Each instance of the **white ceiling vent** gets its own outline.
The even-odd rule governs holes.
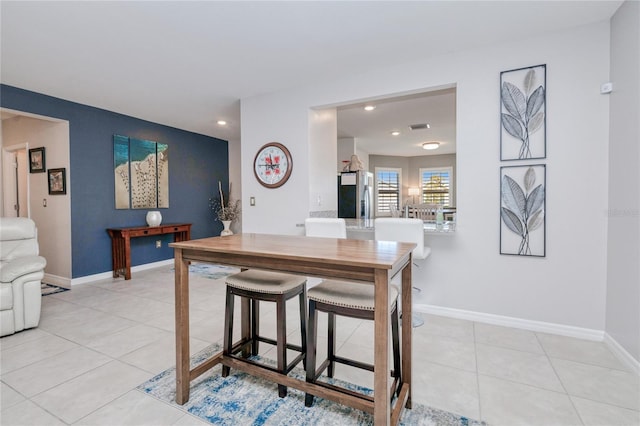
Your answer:
[[[422,123],[420,124],[413,124],[409,126],[411,130],[416,130],[429,129],[430,127],[431,126],[427,123]]]

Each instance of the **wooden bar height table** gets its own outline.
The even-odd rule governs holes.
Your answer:
[[[375,425],[397,424],[403,408],[411,408],[411,305],[411,256],[416,244],[394,242],[257,234],[238,234],[230,236],[216,237],[172,243],[175,253],[176,384],[176,402],[182,405],[188,401],[191,381],[219,363],[264,379],[368,412],[373,413]],[[374,351],[374,397],[373,401],[292,377],[218,353],[190,370],[189,327],[189,265],[191,261],[221,264],[244,268],[251,268],[333,279],[366,282],[375,286]],[[402,381],[399,395],[392,408],[388,357],[390,344],[389,337],[390,312],[388,300],[388,288],[391,278],[399,273],[402,278]],[[248,303],[243,298],[242,307],[241,339],[249,338]]]
[[[113,278],[124,276],[125,280],[131,280],[131,249],[130,238],[170,234],[174,234],[174,242],[186,241],[190,239],[190,234],[191,224],[187,223],[178,223],[176,224],[167,224],[154,227],[147,226],[118,228],[111,228],[107,229],[112,243],[112,260]]]

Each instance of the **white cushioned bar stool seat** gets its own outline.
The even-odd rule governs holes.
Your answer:
[[[335,328],[335,314],[359,319],[374,320],[374,288],[373,284],[326,280],[308,290],[307,298],[309,299],[309,318],[307,342],[306,377],[307,382],[322,385],[324,384],[316,379],[326,370],[328,377],[333,378],[336,362],[370,371],[375,371],[373,365],[336,355]],[[391,316],[393,355],[393,370],[391,374],[394,378],[394,389],[399,390],[401,383],[401,367],[399,337],[399,326],[397,302],[399,291],[395,286],[389,286],[389,303]],[[317,326],[317,311],[327,312],[328,318],[327,358],[316,370]],[[305,397],[305,406],[310,407],[313,403],[314,395],[307,393]],[[392,398],[397,393],[392,391]],[[328,385],[332,388],[337,385]]]
[[[369,284],[359,284],[339,281],[325,280],[319,285],[312,288],[307,291],[307,299],[318,302],[353,309],[370,311],[374,311],[374,286]],[[397,287],[389,286],[389,303],[391,308],[396,303],[398,295]]]
[[[280,294],[284,293],[306,283],[306,277],[273,272],[253,270],[248,270],[226,277],[226,285],[236,288],[263,293]]]
[[[277,346],[277,369],[260,362],[261,366],[287,375],[300,361],[304,361],[306,357],[306,320],[307,316],[306,305],[306,278],[301,276],[258,270],[246,270],[226,278],[226,298],[224,340],[224,355],[234,357],[250,363],[258,364],[255,360],[248,359],[250,346],[250,355],[258,355],[258,343],[263,342]],[[301,345],[288,344],[286,338],[286,301],[296,296],[299,297]],[[259,301],[275,302],[277,319],[276,341],[259,335]],[[244,313],[243,322],[249,324],[249,336],[243,336],[237,343],[233,344],[234,299],[236,295],[250,301],[250,310]],[[298,351],[299,355],[287,364],[287,349]],[[285,397],[287,393],[287,387],[283,385],[278,385],[278,392],[280,397]],[[230,370],[229,366],[223,366],[222,373],[223,377],[228,376]],[[240,351],[242,356],[237,356]]]

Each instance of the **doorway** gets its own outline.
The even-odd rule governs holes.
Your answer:
[[[23,217],[30,218],[29,174],[28,157],[28,143],[4,147],[2,151],[2,217]]]

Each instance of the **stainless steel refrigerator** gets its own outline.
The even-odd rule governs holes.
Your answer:
[[[343,218],[368,219],[372,219],[373,199],[373,174],[366,171],[358,171],[354,172],[342,172],[338,177],[338,217]]]

